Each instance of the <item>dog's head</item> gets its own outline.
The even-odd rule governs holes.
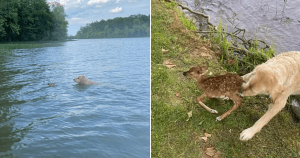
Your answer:
[[[189,71],[183,72],[184,77],[185,76],[188,76],[196,80],[197,80],[197,78],[202,76],[208,68],[206,67],[208,66],[203,66],[199,67],[192,67]]]
[[[85,80],[86,80],[88,79],[84,76],[79,76],[73,80],[77,83],[80,83],[84,81]]]

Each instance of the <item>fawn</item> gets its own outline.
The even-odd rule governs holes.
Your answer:
[[[201,96],[197,97],[196,101],[203,107],[208,111],[212,113],[219,113],[215,110],[210,108],[203,103],[204,100],[205,102],[205,97],[210,98],[219,98],[228,100],[230,99],[234,102],[234,106],[229,110],[220,116],[216,118],[216,121],[220,121],[226,117],[233,111],[239,107],[242,103],[242,100],[240,94],[239,96],[239,92],[244,81],[240,76],[236,74],[232,74],[228,73],[224,75],[209,77],[205,76],[205,71],[207,70],[207,66],[203,66],[201,67],[193,67],[188,71],[183,73],[184,76],[188,76],[196,80],[200,89],[204,90],[204,92]]]

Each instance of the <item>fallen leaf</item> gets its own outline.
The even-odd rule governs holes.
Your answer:
[[[168,59],[163,63],[168,64],[173,64],[170,59]]]
[[[232,59],[228,61],[228,64],[229,66],[234,64],[235,63],[235,59]]]
[[[165,65],[169,68],[172,68],[176,66],[177,65]]]
[[[300,147],[300,142],[297,142],[297,146]]]
[[[210,147],[212,148],[207,148],[205,153],[209,156],[211,156],[211,157],[215,155],[214,147]]]
[[[168,68],[172,68],[176,66],[176,65],[172,63],[170,59],[168,59],[164,62],[164,66],[165,64]]]
[[[212,59],[212,56],[210,54],[206,53],[201,53],[200,55],[204,57],[209,57],[207,58]]]
[[[204,140],[204,142],[207,142],[207,137],[201,137],[202,140]]]
[[[201,137],[197,136],[195,138],[199,140],[202,140]]]
[[[211,134],[205,133],[204,132],[204,136],[207,137],[211,137]]]
[[[200,48],[200,50],[205,51],[207,51],[207,48],[203,46],[203,47]]]
[[[175,95],[178,97],[180,97],[180,93],[176,92],[175,91]]]
[[[219,151],[217,151],[214,156],[213,158],[219,158],[221,156],[221,152]]]
[[[191,111],[187,113],[188,115],[188,119],[185,121],[189,121],[189,120],[192,116],[192,111]]]
[[[222,71],[221,70],[220,75],[224,75],[228,73],[226,71]]]
[[[162,52],[165,54],[170,50],[166,50],[162,48]]]

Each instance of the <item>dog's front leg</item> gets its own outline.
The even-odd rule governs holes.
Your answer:
[[[251,127],[243,131],[242,132],[240,135],[240,140],[245,141],[249,140],[250,139],[266,125],[273,117],[285,107],[286,102],[289,95],[283,95],[283,94],[275,100],[273,104],[270,104],[267,112]]]

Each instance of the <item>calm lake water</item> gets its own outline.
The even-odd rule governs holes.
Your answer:
[[[248,36],[248,39],[253,38],[257,38],[262,40],[266,39],[269,44],[274,44],[275,49],[277,54],[288,51],[300,51],[300,1],[298,0],[295,1],[291,0],[244,0],[186,0],[181,3],[198,12],[202,12],[211,16],[211,21],[214,25],[218,25],[220,20],[222,19],[222,24],[228,26],[228,30],[233,30],[235,31],[234,27],[237,27],[241,29],[246,29],[246,36]]]
[[[33,49],[16,50],[11,54],[0,57],[0,157],[86,157],[141,158],[150,157],[150,38],[121,38],[119,39],[92,39],[72,41],[63,43],[64,46]],[[100,85],[81,86],[72,80],[80,75],[84,75]],[[47,83],[55,83],[56,87],[49,87]]]

